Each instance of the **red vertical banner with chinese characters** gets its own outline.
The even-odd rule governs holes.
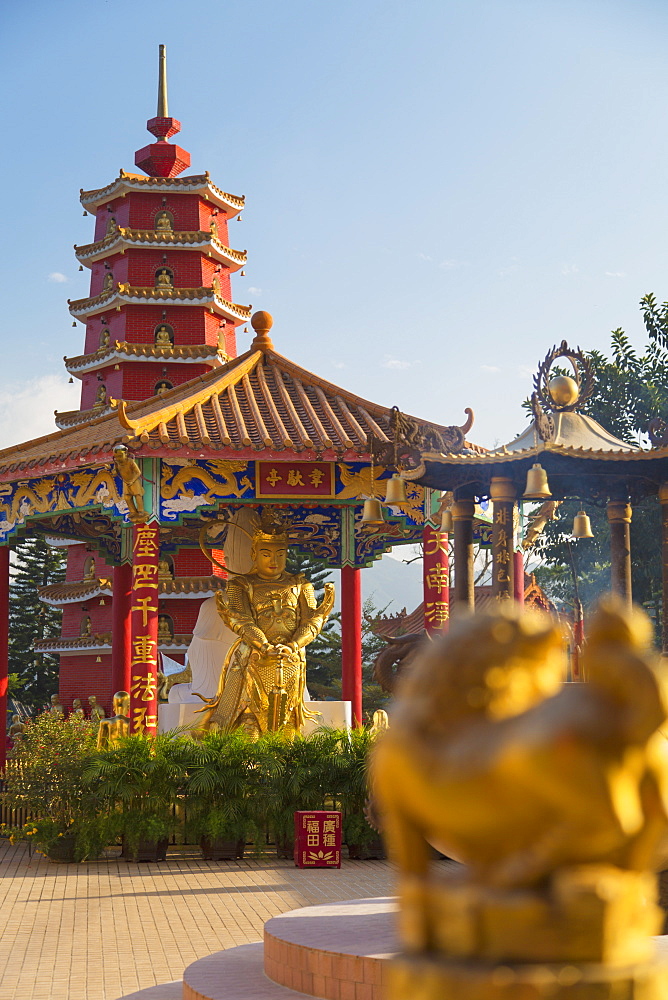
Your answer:
[[[501,477],[492,477],[490,487],[493,511],[492,550],[492,593],[498,599],[512,599],[514,595],[514,533],[515,489],[511,480]]]
[[[431,635],[442,633],[448,629],[450,600],[449,579],[448,536],[427,524],[423,530],[423,583],[424,605],[424,627],[426,632]]]
[[[157,685],[158,651],[158,607],[159,587],[158,583],[160,542],[158,524],[142,524],[133,525],[133,551],[131,605],[131,637],[130,702],[131,733],[146,733],[153,736],[157,732],[158,689]]]
[[[301,868],[320,867],[341,867],[342,813],[334,811],[296,811],[294,815],[294,861],[296,866]]]

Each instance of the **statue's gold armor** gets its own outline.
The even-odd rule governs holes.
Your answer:
[[[269,696],[281,673],[281,685],[287,696],[285,707],[285,728],[299,732],[308,714],[304,704],[306,673],[305,648],[321,631],[334,603],[334,588],[328,583],[321,606],[317,604],[312,584],[301,574],[295,575],[285,572],[286,540],[284,536],[270,536],[258,531],[254,538],[254,571],[228,580],[226,595],[216,594],[219,612],[224,622],[240,638],[229,650],[222,672],[217,694],[205,710],[204,728],[215,727],[228,730],[241,726],[254,733],[265,733],[269,727]],[[257,572],[264,551],[266,564]]]

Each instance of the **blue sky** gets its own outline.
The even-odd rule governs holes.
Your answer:
[[[668,299],[668,5],[650,2],[506,0],[338,0],[247,0],[194,6],[172,0],[35,0],[4,6],[0,19],[4,201],[1,282],[0,446],[53,429],[51,411],[76,405],[79,385],[68,387],[61,358],[81,352],[82,327],[72,328],[65,300],[86,295],[88,272],[78,273],[71,245],[90,241],[93,228],[78,204],[78,189],[102,186],[134,162],[134,151],[150,141],[144,122],[155,113],[158,42],[168,48],[170,113],[184,125],[179,141],[192,155],[192,172],[208,169],[219,186],[248,198],[242,224],[232,226],[232,246],[250,251],[246,277],[234,281],[235,300],[274,313],[277,350],[366,398],[444,423],[461,423],[465,405],[477,412],[472,438],[487,446],[511,438],[525,423],[521,408],[536,362],[563,337],[586,348],[606,348],[611,328],[623,326],[637,345],[645,339],[636,303],[647,290]]]

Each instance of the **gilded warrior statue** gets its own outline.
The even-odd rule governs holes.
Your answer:
[[[230,648],[224,664],[216,697],[205,702],[203,728],[230,730],[239,727],[258,735],[279,727],[298,733],[309,715],[304,703],[306,672],[305,648],[321,631],[334,605],[334,585],[327,583],[321,605],[317,604],[312,584],[301,574],[290,574],[285,571],[288,547],[287,533],[282,525],[264,525],[252,535],[252,566],[250,572],[233,576],[228,580],[226,594],[219,592],[216,596],[220,616],[229,629],[240,637]]]

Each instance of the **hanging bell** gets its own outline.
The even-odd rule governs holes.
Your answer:
[[[552,495],[549,486],[547,475],[544,469],[539,463],[536,463],[528,470],[526,486],[523,496],[524,499],[549,499]]]
[[[398,504],[405,503],[407,499],[405,482],[396,472],[387,482],[386,499],[385,503],[392,504]]]
[[[378,499],[373,498],[364,501],[361,523],[366,526],[373,526],[385,524],[381,503]]]
[[[245,270],[241,270],[240,272],[240,276],[245,276],[246,274]]]
[[[77,324],[76,321],[73,321],[72,323],[72,327],[75,328],[76,328]]]
[[[451,508],[446,508],[441,511],[440,533],[450,533],[453,529],[453,520]]]
[[[590,518],[584,510],[580,510],[574,517],[572,534],[574,538],[591,538],[595,536],[592,534]]]
[[[83,217],[87,217],[88,215],[88,213],[85,209],[83,212]]]
[[[237,217],[237,221],[239,222],[242,221],[242,216],[240,213]]]
[[[99,606],[105,606],[106,604],[104,597],[101,597],[99,602]]]
[[[68,384],[74,384],[74,380],[73,377],[70,376],[69,381],[68,379]]]

